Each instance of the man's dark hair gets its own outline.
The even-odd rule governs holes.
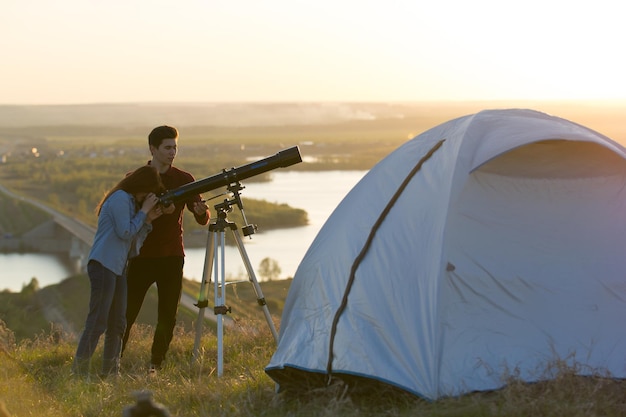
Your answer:
[[[164,139],[178,139],[178,132],[176,128],[164,125],[154,128],[149,135],[148,140],[149,138],[149,145],[153,146],[158,149]]]

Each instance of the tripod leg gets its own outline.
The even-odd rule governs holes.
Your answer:
[[[214,232],[209,231],[207,238],[204,267],[203,271],[202,280],[198,297],[198,301],[196,305],[199,309],[198,316],[195,325],[195,339],[192,359],[193,363],[196,363],[199,357],[199,350],[202,334],[203,323],[204,321],[205,309],[208,305],[208,285],[211,280],[211,275],[214,259]]]
[[[226,288],[225,283],[225,234],[222,230],[219,234],[219,245],[214,248],[217,256],[218,246],[220,250],[220,257],[218,260],[218,268],[215,269],[214,280],[214,291],[215,309],[217,316],[217,374],[220,378],[223,374],[223,358],[224,354],[223,349],[223,315],[221,308],[225,308],[225,292]]]
[[[240,235],[237,230],[232,230],[239,251],[242,259],[243,260],[251,283],[253,284],[258,303],[262,308],[267,322],[271,332],[276,342],[278,342],[278,335],[261,289],[244,246]]]

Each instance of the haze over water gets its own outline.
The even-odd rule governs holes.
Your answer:
[[[280,278],[293,277],[300,262],[306,251],[330,214],[350,190],[364,175],[366,171],[339,171],[301,172],[276,170],[272,175],[273,181],[264,183],[242,183],[246,187],[241,193],[245,213],[250,223],[254,223],[254,213],[246,210],[246,198],[263,199],[271,202],[286,203],[293,207],[306,210],[309,217],[309,225],[301,227],[267,231],[263,231],[263,224],[257,224],[259,230],[250,238],[243,238],[247,254],[259,280],[258,267],[262,259],[268,257],[277,261],[281,271]],[[74,274],[73,266],[63,258],[52,254],[39,253],[13,254],[0,254],[1,275],[0,290],[6,289],[17,293],[35,277],[41,287],[55,284]],[[190,279],[201,280],[203,272],[206,248],[186,248],[186,258],[183,276]],[[225,270],[227,278],[245,277],[245,267],[237,249],[230,246],[225,249]],[[204,197],[211,197],[208,192]]]

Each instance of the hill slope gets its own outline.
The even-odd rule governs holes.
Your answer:
[[[32,339],[38,335],[61,331],[75,337],[81,330],[88,312],[90,288],[87,276],[81,274],[68,278],[57,284],[39,289],[35,279],[19,293],[0,292],[0,318],[14,334],[17,341]],[[234,320],[245,320],[256,324],[262,329],[268,329],[262,310],[257,303],[253,286],[248,281],[236,284],[228,285],[226,293],[226,303],[233,311],[224,317]],[[276,323],[278,323],[291,280],[264,281],[260,283],[268,308]],[[156,288],[152,287],[147,295],[137,320],[138,325],[152,326],[156,324],[157,306]],[[178,316],[179,327],[186,331],[191,331],[198,315],[198,308],[189,306],[190,303],[181,303]],[[195,302],[197,300],[200,286],[199,282],[185,280],[184,285],[185,296]],[[213,284],[208,286],[209,294],[209,307],[205,312],[206,329],[214,329],[213,318]]]

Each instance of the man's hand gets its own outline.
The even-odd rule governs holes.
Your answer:
[[[208,207],[204,202],[200,201],[201,202],[195,202],[193,208],[195,214],[198,215],[205,215],[209,216]]]
[[[175,206],[174,204],[170,204],[166,206],[161,205],[162,213],[165,214],[172,214],[175,210]]]

